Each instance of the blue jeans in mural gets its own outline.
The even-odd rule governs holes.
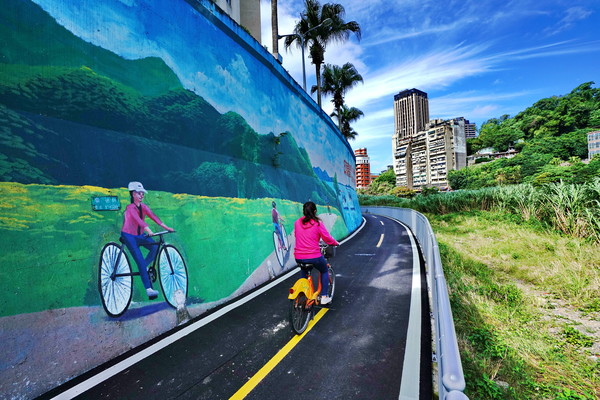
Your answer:
[[[309,263],[314,264],[315,268],[320,272],[321,286],[322,286],[321,291],[321,295],[327,295],[328,291],[329,281],[329,277],[326,259],[322,256],[318,258],[308,259],[296,259],[296,263]],[[301,269],[301,274],[302,278],[307,278],[308,276],[307,272]]]
[[[282,244],[282,246],[285,246],[285,240],[284,240],[282,232],[279,224],[275,223],[273,223],[274,229],[276,232]]]
[[[146,289],[153,287],[148,274],[147,267],[154,259],[158,250],[157,242],[147,235],[132,235],[121,231],[121,235],[125,244],[136,262],[143,284]],[[140,248],[142,246],[149,250],[148,255],[144,258]]]

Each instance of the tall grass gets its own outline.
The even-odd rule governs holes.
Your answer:
[[[595,242],[600,242],[600,177],[586,184],[577,185],[560,182],[537,187],[530,184],[525,184],[441,193],[425,196],[420,195],[410,199],[398,198],[391,196],[377,196],[359,195],[360,205],[380,205],[410,208],[424,213],[441,214],[479,210],[508,212],[521,218],[526,221],[539,223],[547,227],[575,237],[585,238]]]
[[[471,399],[488,400],[600,400],[600,360],[597,347],[600,333],[595,322],[600,318],[600,304],[597,297],[600,286],[600,261],[597,255],[597,244],[553,232],[544,232],[525,224],[518,224],[502,212],[453,213],[442,215],[428,215],[437,238],[449,292],[461,356],[467,384],[465,392]]]

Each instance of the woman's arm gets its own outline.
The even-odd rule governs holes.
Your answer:
[[[145,206],[144,209],[145,214],[151,219],[158,225],[166,230],[170,231],[174,231],[174,229],[169,227],[161,221],[159,217],[153,213],[151,209],[146,204],[142,205]],[[151,230],[148,234],[152,234]],[[149,228],[148,230],[144,229],[148,232]]]
[[[329,233],[322,222],[319,225],[319,226],[321,237],[325,242],[326,243],[332,246],[339,246],[339,244]]]

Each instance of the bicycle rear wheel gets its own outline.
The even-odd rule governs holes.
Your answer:
[[[327,295],[332,299],[335,291],[335,273],[332,267],[328,264],[329,284],[328,291]]]
[[[279,236],[276,230],[273,233],[273,237],[274,247],[278,262],[282,268],[284,265],[284,253]]]
[[[109,242],[102,249],[99,263],[98,276],[98,288],[104,310],[110,317],[117,317],[123,314],[129,306],[132,298],[133,290],[133,280],[131,266],[125,253],[121,246],[113,242]]]
[[[158,273],[161,288],[168,304],[175,308],[184,305],[187,297],[188,287],[188,274],[185,262],[179,251],[173,245],[164,245],[161,249],[158,256]]]
[[[288,237],[285,228],[283,224],[280,224],[280,227],[284,245],[286,250],[284,251],[288,252],[290,249],[290,247]]]
[[[297,334],[302,334],[306,329],[310,320],[311,312],[311,308],[307,304],[307,298],[304,293],[300,293],[295,299],[290,300],[289,317],[290,324],[293,331]]]

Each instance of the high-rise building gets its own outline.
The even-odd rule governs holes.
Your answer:
[[[396,185],[417,189],[427,186],[447,187],[448,183],[447,179],[448,171],[460,169],[466,166],[466,132],[475,135],[475,126],[463,117],[447,120],[438,119],[429,121],[428,99],[426,93],[416,89],[409,89],[401,92],[394,96],[395,129],[393,137],[394,165],[394,171],[396,175]]]
[[[443,188],[448,186],[448,171],[460,169],[466,167],[466,151],[465,122],[465,118],[456,118],[458,119],[446,120],[437,119],[430,121],[426,132],[427,158],[427,171],[428,173],[426,181],[421,180],[418,186],[415,178],[415,188],[422,187],[428,185]]]
[[[368,187],[371,182],[370,164],[370,160],[366,148],[361,148],[354,151],[356,158],[356,188],[364,188]]]
[[[403,186],[412,187],[413,183],[412,181],[413,173],[412,169],[411,150],[412,139],[416,136],[418,132],[424,130],[429,119],[429,113],[427,93],[414,88],[400,92],[394,96],[394,115],[395,127],[392,144],[394,160],[394,169],[396,176],[396,186]]]
[[[476,138],[476,127],[474,123],[470,123],[470,121],[465,119],[464,122],[465,122],[464,127],[465,125],[465,135],[466,139]],[[459,117],[462,118],[464,117]]]

